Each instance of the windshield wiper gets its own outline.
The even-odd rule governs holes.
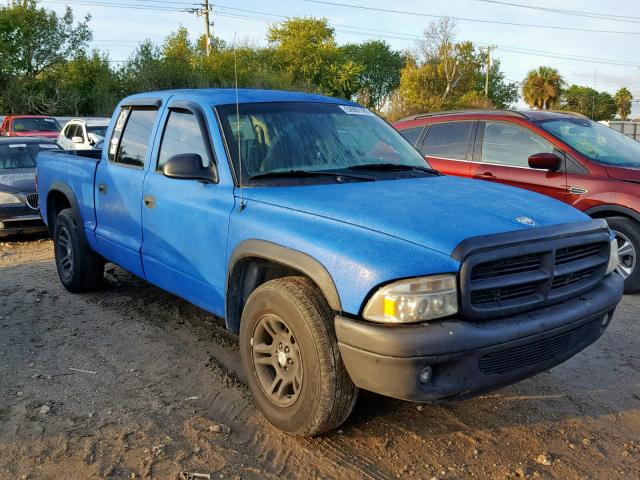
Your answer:
[[[315,170],[289,170],[287,171],[275,171],[254,175],[250,177],[250,180],[273,178],[301,178],[321,176],[329,176],[337,178],[340,177],[351,178],[359,180],[368,181],[375,180],[373,177],[347,174],[337,171]]]
[[[346,168],[346,170],[362,170],[385,171],[418,171],[430,174],[436,176],[442,175],[438,171],[428,167],[424,167],[407,165],[384,163],[372,163],[370,164],[354,165]]]

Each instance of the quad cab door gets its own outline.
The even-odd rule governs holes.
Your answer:
[[[224,316],[226,281],[226,251],[229,220],[234,203],[233,182],[228,178],[219,179],[218,165],[212,141],[212,133],[218,129],[213,109],[203,110],[200,105],[190,102],[172,101],[161,119],[161,132],[154,148],[153,161],[144,183],[142,216],[144,241],[142,247],[142,260],[147,280],[219,316]],[[210,178],[172,178],[166,175],[163,170],[168,161],[177,155],[195,155],[199,156],[202,169],[210,173]]]
[[[140,255],[142,243],[142,191],[150,150],[150,146],[158,115],[159,101],[149,100],[130,105],[122,106],[117,118],[107,151],[98,165],[94,185],[94,191],[96,218],[96,248],[98,253],[131,272],[144,278]]]
[[[486,121],[480,123],[474,154],[474,162],[471,167],[471,177],[478,179],[511,185],[533,191],[553,197],[563,202],[567,202],[567,185],[564,153],[558,150],[548,141],[533,131],[514,123],[498,121]],[[561,167],[556,171],[543,170],[530,168],[528,160],[530,156],[539,153],[554,153],[561,158]]]
[[[474,140],[478,121],[468,120],[470,121],[452,121],[430,124],[421,143],[418,147],[424,157],[433,168],[445,174],[468,177],[470,172]]]

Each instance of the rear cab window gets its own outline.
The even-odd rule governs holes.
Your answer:
[[[475,121],[454,121],[456,122],[437,123],[430,126],[422,145],[421,152],[425,157],[429,157],[458,160],[470,160],[469,155],[471,140],[474,129]]]
[[[110,142],[109,146],[108,157],[109,161],[117,164],[139,168],[143,168],[147,152],[149,148],[150,138],[158,111],[158,107],[133,107],[125,106],[121,110],[118,116]]]

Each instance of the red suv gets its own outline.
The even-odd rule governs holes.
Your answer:
[[[26,115],[10,116],[5,117],[0,125],[0,136],[25,137],[41,137],[57,139],[60,131],[61,127],[55,118],[46,116]]]
[[[606,218],[611,228],[617,234],[620,261],[618,272],[625,280],[625,293],[640,291],[640,268],[636,268],[640,251],[640,143],[583,116],[566,112],[530,111],[459,111],[417,115],[402,120],[394,125],[422,154],[433,167],[443,173],[508,184],[548,195],[576,207],[594,218]]]

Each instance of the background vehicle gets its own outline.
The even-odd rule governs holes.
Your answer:
[[[12,234],[46,231],[47,227],[43,222],[38,212],[38,196],[35,186],[35,178],[36,156],[43,151],[59,150],[58,146],[52,141],[40,138],[14,138],[0,138],[0,238]]]
[[[73,119],[65,124],[58,137],[57,142],[64,150],[81,150],[92,149],[96,143],[103,139],[109,124],[109,120],[99,119],[86,120],[82,119]]]
[[[640,249],[640,144],[616,131],[576,114],[565,112],[527,111],[458,111],[413,116],[399,122],[394,126],[418,148],[431,165],[443,173],[507,184],[549,195],[575,207],[594,218],[605,218],[618,237],[620,259],[618,272],[625,280],[625,293],[640,291],[640,269],[638,265]]]
[[[26,115],[18,116],[5,116],[0,127],[0,136],[27,137],[34,137],[57,138],[61,127],[55,118],[46,116]]]
[[[102,151],[42,153],[37,160],[41,212],[53,235],[56,264],[62,284],[73,293],[100,287],[105,261],[112,261],[152,283],[222,317],[231,331],[239,333],[241,363],[257,406],[271,423],[292,434],[315,435],[337,427],[350,415],[360,387],[397,398],[420,401],[460,398],[517,381],[560,363],[595,341],[606,329],[622,293],[622,279],[612,274],[618,257],[611,231],[603,220],[591,220],[581,212],[545,196],[513,188],[439,175],[389,124],[356,104],[323,96],[274,91],[213,89],[145,93],[124,99],[116,109]]]

